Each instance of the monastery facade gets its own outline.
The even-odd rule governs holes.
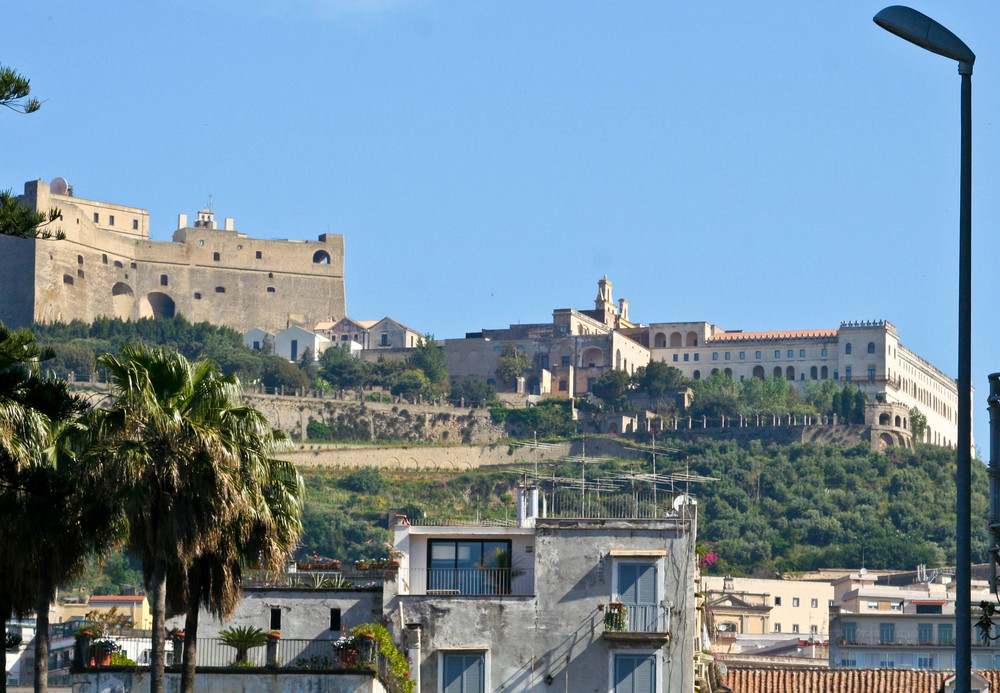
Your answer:
[[[222,228],[217,228],[212,209],[202,209],[191,227],[185,214],[180,215],[171,241],[150,241],[148,210],[79,198],[62,178],[47,182],[27,181],[20,201],[43,213],[58,207],[62,217],[52,225],[66,234],[64,241],[0,237],[0,261],[5,269],[0,275],[0,321],[10,326],[25,326],[35,322],[91,321],[101,316],[129,319],[183,315],[186,319],[230,326],[242,332],[260,326],[274,333],[295,324],[311,328],[320,321],[337,321],[345,316],[344,245],[343,235],[323,234],[315,241],[253,239],[235,230],[233,219],[227,217]]]

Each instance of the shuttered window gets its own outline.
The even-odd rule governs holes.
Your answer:
[[[619,654],[615,656],[614,669],[614,693],[654,693],[655,679],[655,656],[651,654]]]
[[[443,660],[443,693],[485,693],[485,653],[453,653],[443,652],[442,656]]]

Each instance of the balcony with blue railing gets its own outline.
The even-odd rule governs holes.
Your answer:
[[[619,602],[612,602],[605,605],[599,605],[598,610],[603,609],[604,632],[603,637],[608,640],[624,642],[648,642],[664,644],[670,640],[670,612],[668,606],[657,604],[626,604]]]

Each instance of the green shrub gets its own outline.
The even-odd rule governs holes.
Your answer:
[[[388,672],[391,679],[390,688],[394,684],[395,689],[408,693],[412,693],[415,687],[415,682],[411,679],[407,659],[399,650],[393,642],[390,634],[386,628],[376,623],[366,623],[355,627],[351,631],[351,635],[358,637],[362,635],[369,635],[373,637],[376,649],[388,662]]]
[[[378,470],[373,468],[367,468],[350,473],[340,480],[339,484],[342,488],[359,493],[371,495],[377,494],[383,491],[385,487],[385,481]]]

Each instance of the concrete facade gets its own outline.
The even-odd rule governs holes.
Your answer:
[[[134,319],[182,314],[191,321],[207,321],[245,331],[258,327],[274,333],[295,324],[311,327],[321,320],[337,320],[345,315],[344,236],[324,234],[316,241],[251,239],[235,230],[231,218],[218,230],[211,210],[201,210],[193,226],[187,226],[187,215],[180,215],[172,242],[149,241],[149,216],[147,210],[74,197],[61,179],[55,179],[53,187],[42,181],[28,181],[21,202],[41,212],[58,207],[62,217],[52,227],[67,234],[61,241],[0,237],[0,258],[6,270],[0,277],[0,320],[11,326],[78,319],[89,322],[100,316]]]
[[[694,689],[695,640],[694,553],[695,520],[692,505],[676,518],[595,520],[528,517],[517,527],[448,526],[420,527],[405,524],[396,528],[395,547],[405,555],[397,579],[385,581],[384,615],[419,668],[422,692],[442,692],[446,677],[453,683],[456,666],[477,666],[483,685],[468,690],[522,692],[542,690],[617,691],[615,684],[631,666],[643,665],[651,679],[634,691],[688,692]],[[458,546],[457,560],[462,561],[463,551],[478,545],[506,544],[512,570],[506,581],[492,581],[485,557],[478,568],[440,571],[432,567],[452,545]],[[624,576],[638,569],[653,577],[645,606],[629,603],[620,630],[605,626],[613,603],[623,603]]]
[[[233,669],[213,672],[197,672],[194,688],[195,693],[294,693],[383,693],[387,690],[371,672],[329,673],[306,674],[299,672],[261,671]],[[85,690],[91,693],[147,693],[150,689],[150,675],[144,671],[83,671],[74,674],[72,690]],[[180,691],[180,674],[168,673],[165,677],[165,690],[169,693]]]
[[[653,323],[647,328],[651,360],[662,361],[678,368],[688,378],[701,379],[717,372],[726,373],[738,381],[753,377],[783,377],[803,392],[807,382],[834,380],[844,385],[852,384],[872,398],[882,396],[886,402],[902,404],[906,409],[917,407],[927,418],[927,430],[923,442],[954,447],[957,436],[957,387],[955,381],[900,343],[895,326],[884,320],[841,323],[839,329],[751,332],[728,330],[707,322],[675,322]]]

